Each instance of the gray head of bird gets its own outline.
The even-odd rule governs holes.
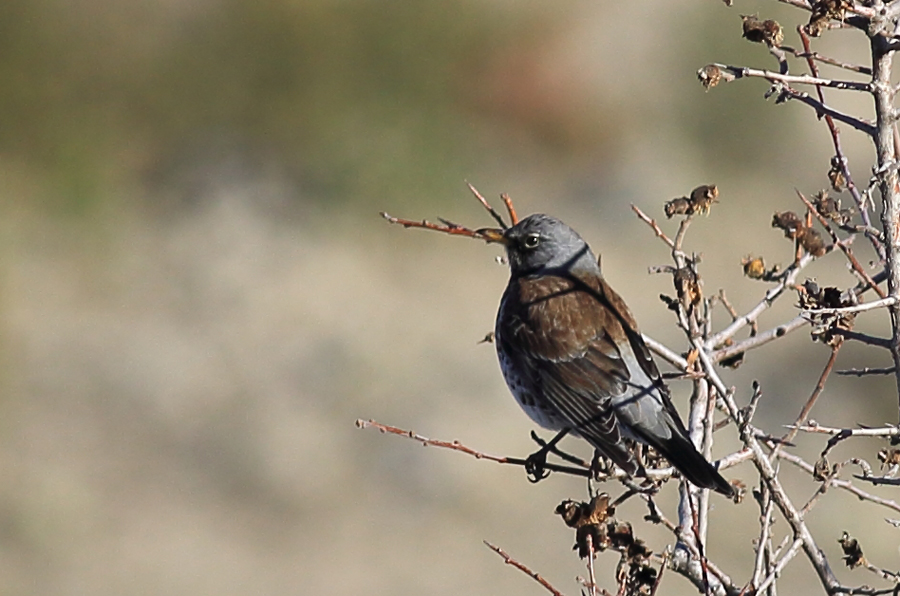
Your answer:
[[[486,228],[477,231],[480,236],[488,242],[500,243],[505,246],[512,276],[551,273],[600,272],[597,260],[586,243],[576,231],[558,219],[544,214],[533,214],[521,220],[515,225],[506,229]]]

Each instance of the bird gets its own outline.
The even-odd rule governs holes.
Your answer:
[[[560,431],[550,446],[568,433],[581,437],[630,476],[641,476],[645,471],[632,450],[633,440],[650,446],[669,461],[690,483],[732,497],[735,489],[695,448],[629,308],[603,277],[599,262],[580,234],[558,219],[538,212],[505,229],[484,228],[477,231],[484,240],[504,245],[511,274],[496,317],[494,340],[503,377],[519,405],[534,422],[545,429]],[[545,448],[529,458],[529,463],[542,471],[547,452]]]

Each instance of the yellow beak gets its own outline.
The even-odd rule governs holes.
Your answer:
[[[475,230],[479,237],[490,243],[499,243],[504,245],[508,245],[508,240],[504,234],[504,230],[497,228],[482,228],[482,229]]]

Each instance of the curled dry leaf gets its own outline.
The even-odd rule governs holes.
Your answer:
[[[720,83],[723,78],[723,71],[717,66],[713,64],[709,64],[697,70],[697,75],[698,79],[706,90],[716,86]]]
[[[842,549],[844,554],[843,558],[847,566],[851,569],[867,564],[861,548],[857,540],[844,531],[841,538],[838,541]]]
[[[783,30],[779,23],[773,20],[767,20],[763,21],[759,19],[754,15],[741,15],[743,28],[743,37],[752,42],[759,43],[764,43],[770,46],[779,47],[783,41]]]
[[[822,457],[814,464],[813,475],[814,479],[821,482],[828,480],[833,475],[833,471],[826,458]]]
[[[846,181],[840,160],[836,157],[832,158],[830,168],[827,175],[831,184],[832,188],[835,192],[842,192],[846,185]]]
[[[673,281],[678,297],[685,309],[689,311],[694,307],[699,304],[703,297],[700,277],[690,265],[676,270],[673,276]]]
[[[799,299],[799,306],[805,310],[812,311],[820,309],[833,309],[853,306],[857,303],[851,293],[846,299],[837,287],[820,288],[814,280],[809,279],[797,288]],[[822,342],[830,346],[836,346],[843,341],[842,331],[849,331],[853,329],[856,313],[831,314],[827,313],[820,314],[813,312],[807,315],[812,325],[811,335],[814,340]]]
[[[827,251],[827,248],[824,240],[821,235],[817,230],[810,228],[804,228],[804,232],[800,238],[800,242],[803,248],[809,253],[816,257],[820,257],[825,255]]]
[[[805,225],[798,215],[790,210],[783,212],[775,212],[773,216],[772,226],[783,230],[786,238],[795,239],[802,235],[805,229]]]
[[[689,197],[682,197],[673,199],[665,204],[664,210],[668,218],[678,215],[708,214],[713,203],[717,203],[719,193],[716,185],[701,185],[692,190]]]
[[[845,17],[845,11],[849,4],[844,0],[816,0],[812,5],[811,13],[809,21],[805,28],[807,34],[813,37],[817,37],[821,35],[823,31],[827,29],[828,23],[832,20],[843,21]]]
[[[612,516],[615,509],[609,505],[609,495],[604,492],[595,497],[588,503],[565,500],[556,508],[555,512],[560,515],[568,526],[576,529],[576,543],[574,548],[578,550],[580,558],[587,558],[590,554],[587,537],[591,537],[591,543],[596,550],[605,550],[610,544],[607,525],[609,519],[612,525],[616,523]]]
[[[852,208],[842,208],[840,199],[835,199],[829,196],[827,190],[821,190],[813,196],[813,203],[819,213],[824,217],[840,225],[848,225],[854,212]]]
[[[882,465],[881,466],[882,470],[892,467],[900,465],[900,449],[883,449],[878,452],[878,458]]]

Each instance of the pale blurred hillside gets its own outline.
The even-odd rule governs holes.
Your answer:
[[[561,499],[584,497],[583,483],[558,476],[533,487],[521,472],[354,428],[356,418],[371,418],[501,454],[526,455],[530,424],[505,391],[491,346],[476,343],[490,328],[507,272],[493,261],[498,251],[478,243],[390,227],[376,216],[380,210],[414,218],[442,216],[479,226],[491,223],[464,189],[468,179],[490,197],[509,191],[522,212],[549,211],[571,221],[604,256],[605,270],[649,333],[682,350],[683,342],[657,295],[672,290],[663,276],[647,277],[646,267],[666,262],[666,252],[628,208],[633,201],[659,218],[662,202],[709,181],[719,184],[723,203],[691,229],[690,249],[703,252],[708,292],[725,286],[739,310],[753,305],[765,286],[740,278],[739,258],[753,251],[773,262],[790,260],[790,245],[769,227],[772,209],[798,208],[792,187],[813,191],[824,185],[830,152],[826,132],[802,106],[765,104],[763,84],[751,81],[703,93],[694,70],[712,60],[768,65],[765,50],[739,40],[739,15],[769,6],[751,3],[733,9],[709,0],[646,3],[451,1],[197,0],[191,2],[6,0],[0,4],[0,231],[2,374],[0,441],[0,593],[21,595],[442,594],[544,593],[541,587],[506,566],[480,542],[488,538],[541,572],[565,592],[576,595],[583,566],[571,549],[572,535],[551,512]],[[802,406],[828,355],[802,331],[757,354],[728,379],[745,393],[754,377],[767,389],[759,422],[773,432]],[[813,417],[839,424],[879,423],[896,418],[895,389],[886,380],[833,379]],[[748,574],[757,509],[751,500],[738,507],[716,502],[709,552],[739,578]],[[833,506],[816,512],[815,522],[834,561],[853,500],[829,493]],[[877,512],[849,528],[889,544],[896,539]],[[885,365],[880,352],[845,350],[841,366]],[[863,176],[869,150],[848,131],[844,139]],[[845,283],[848,275],[833,259],[810,273]],[[673,575],[664,579],[666,594],[694,594],[693,588]],[[786,578],[800,587],[813,576],[801,562]],[[639,531],[656,549],[668,537],[642,525]],[[764,325],[793,316],[788,299]],[[822,443],[803,439],[798,450],[812,456]],[[609,579],[616,557],[605,555],[599,564]],[[796,481],[797,495],[813,494],[812,481]],[[645,512],[636,504],[621,513],[637,521]],[[689,386],[676,384],[679,407]],[[845,58],[865,50],[848,43]],[[728,476],[752,477],[740,467]]]

